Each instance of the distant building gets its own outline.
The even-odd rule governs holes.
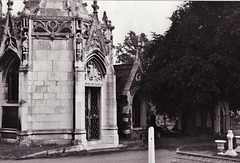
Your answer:
[[[150,114],[152,107],[150,104],[148,96],[145,93],[141,88],[142,73],[143,73],[140,61],[137,58],[133,64],[123,64],[114,66],[117,78],[117,99],[118,119],[119,135],[124,138],[141,139],[143,134],[146,134],[147,129],[151,123],[151,119]]]
[[[25,7],[21,13],[16,17],[12,17],[12,12],[13,0],[8,0],[8,10],[6,16],[0,21],[4,26],[1,32],[0,65],[0,131],[2,139],[19,141],[21,143],[72,143],[82,145],[83,149],[90,145],[108,145],[114,147],[118,146],[117,110],[116,103],[116,81],[113,66],[112,55],[112,30],[114,29],[105,12],[100,23],[98,16],[98,8],[97,1],[95,0],[92,6],[94,11],[93,14],[88,14],[85,3],[80,0],[24,0]]]
[[[226,135],[228,131],[230,128],[231,123],[230,120],[230,114],[229,105],[228,101],[223,101],[219,100],[214,106],[212,109],[206,108],[207,109],[202,108],[200,109],[196,109],[196,114],[191,116],[195,116],[196,118],[195,124],[200,134],[207,134],[222,135]],[[181,126],[184,124],[182,124],[184,117],[181,112],[179,112],[178,121],[178,125],[177,129],[181,131],[183,127]]]

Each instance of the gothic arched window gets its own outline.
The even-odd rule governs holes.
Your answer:
[[[8,102],[11,103],[17,103],[18,101],[19,79],[19,72],[18,74],[19,67],[19,63],[17,62],[13,62],[10,67],[7,75],[8,94]]]

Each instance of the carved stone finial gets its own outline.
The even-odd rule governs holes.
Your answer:
[[[24,0],[24,2],[23,2],[25,6],[29,7],[28,6],[28,0]]]
[[[99,7],[97,4],[97,0],[94,0],[93,3],[92,7],[94,11],[93,13],[98,13],[98,11],[96,11],[100,8]]]
[[[8,11],[10,12],[14,9],[12,9],[13,4],[13,0],[8,0],[7,5],[8,7]]]
[[[108,18],[106,12],[107,11],[104,11],[102,20],[106,25],[108,21]]]
[[[28,0],[24,0],[24,2],[23,2],[25,6],[23,10],[22,15],[27,16],[31,15],[30,14],[29,4],[28,6],[29,3]]]

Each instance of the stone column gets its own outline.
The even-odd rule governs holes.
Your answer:
[[[227,132],[229,129],[230,131],[230,119],[229,106],[229,102],[227,101],[225,101],[225,116],[226,120],[225,118],[226,122],[226,125],[225,123],[226,127],[225,126],[226,130],[225,132]]]
[[[85,84],[83,81],[86,79],[84,78],[85,72],[83,71],[79,70],[75,72],[75,143],[78,144],[82,144],[84,147],[85,149],[87,146],[86,134],[85,125]]]
[[[19,74],[19,121],[21,126],[21,130],[19,134],[20,144],[28,144],[30,143],[28,139],[27,141],[27,137],[22,136],[22,133],[26,132],[29,128],[28,127],[28,102],[27,104],[28,98],[28,76],[26,71],[24,71],[24,68],[20,67]]]
[[[214,134],[219,135],[220,133],[220,109],[218,103],[217,103],[214,109]]]
[[[103,143],[107,144],[111,144],[114,146],[118,146],[119,142],[118,132],[117,125],[117,115],[116,96],[116,78],[114,74],[112,73],[108,73],[110,74],[106,74],[105,79],[106,82],[103,88],[104,88],[103,92],[104,94],[103,117],[102,137],[102,139]]]
[[[29,64],[31,64],[31,58],[29,55],[31,51],[28,49],[32,49],[31,38],[31,34],[29,34],[29,31],[31,31],[31,21],[29,21],[27,17],[26,17],[22,19],[22,49],[20,66],[19,71],[19,120],[21,127],[19,135],[18,133],[18,137],[20,140],[20,144],[25,144],[29,145],[30,141],[28,137],[23,134],[26,133],[27,133],[30,128],[29,129],[28,122],[28,101],[29,103],[28,96],[28,78]]]

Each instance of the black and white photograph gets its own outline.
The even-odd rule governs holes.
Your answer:
[[[0,0],[0,162],[15,163],[145,163],[240,163],[240,1],[209,1],[131,0]]]

